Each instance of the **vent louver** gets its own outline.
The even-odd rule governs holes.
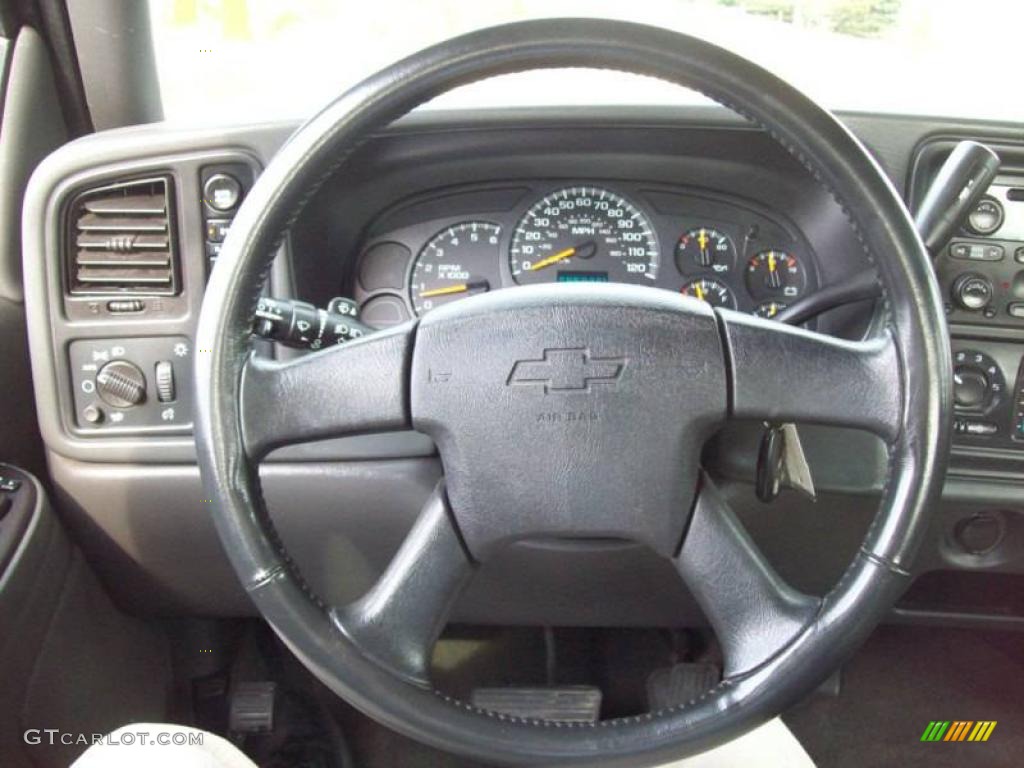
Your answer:
[[[171,180],[167,177],[157,177],[114,184],[82,193],[72,203],[69,213],[68,279],[70,293],[74,295],[106,295],[113,294],[168,295],[176,293],[178,272],[171,206]]]

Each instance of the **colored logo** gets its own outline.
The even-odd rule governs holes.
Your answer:
[[[954,742],[983,742],[988,740],[998,721],[931,721],[925,729],[920,740],[924,742],[935,742],[939,741]]]
[[[556,391],[589,391],[592,383],[615,383],[620,377],[627,361],[623,358],[606,358],[592,357],[588,349],[582,348],[545,349],[540,360],[521,360],[516,362],[511,371],[508,380],[508,384],[524,384],[543,385],[545,393]]]

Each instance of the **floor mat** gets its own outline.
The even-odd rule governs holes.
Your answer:
[[[1024,761],[1024,634],[917,627],[881,627],[844,670],[842,694],[836,699],[817,698],[783,717],[820,768],[861,768],[865,766],[899,766],[903,768],[946,768],[1020,766]],[[995,720],[997,724],[986,743],[920,742],[924,730],[932,720],[953,721]]]

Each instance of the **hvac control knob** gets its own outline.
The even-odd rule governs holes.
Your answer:
[[[976,311],[985,308],[992,301],[994,290],[992,284],[988,279],[982,275],[974,273],[966,273],[959,276],[954,283],[952,289],[952,295],[957,304],[965,310]]]
[[[119,408],[126,408],[141,404],[146,399],[146,380],[142,371],[134,364],[124,360],[113,360],[102,367],[96,377],[96,386],[98,394],[109,405]]]
[[[989,380],[983,371],[972,366],[957,366],[954,371],[954,398],[956,406],[962,408],[977,408],[985,402],[989,393]]]

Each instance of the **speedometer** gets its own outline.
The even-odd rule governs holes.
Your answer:
[[[649,220],[640,210],[617,194],[603,188],[579,186],[557,190],[533,205],[522,218],[515,229],[510,250],[510,269],[516,282],[522,284],[549,282],[610,282],[650,283],[656,280],[660,261],[658,241]]]

